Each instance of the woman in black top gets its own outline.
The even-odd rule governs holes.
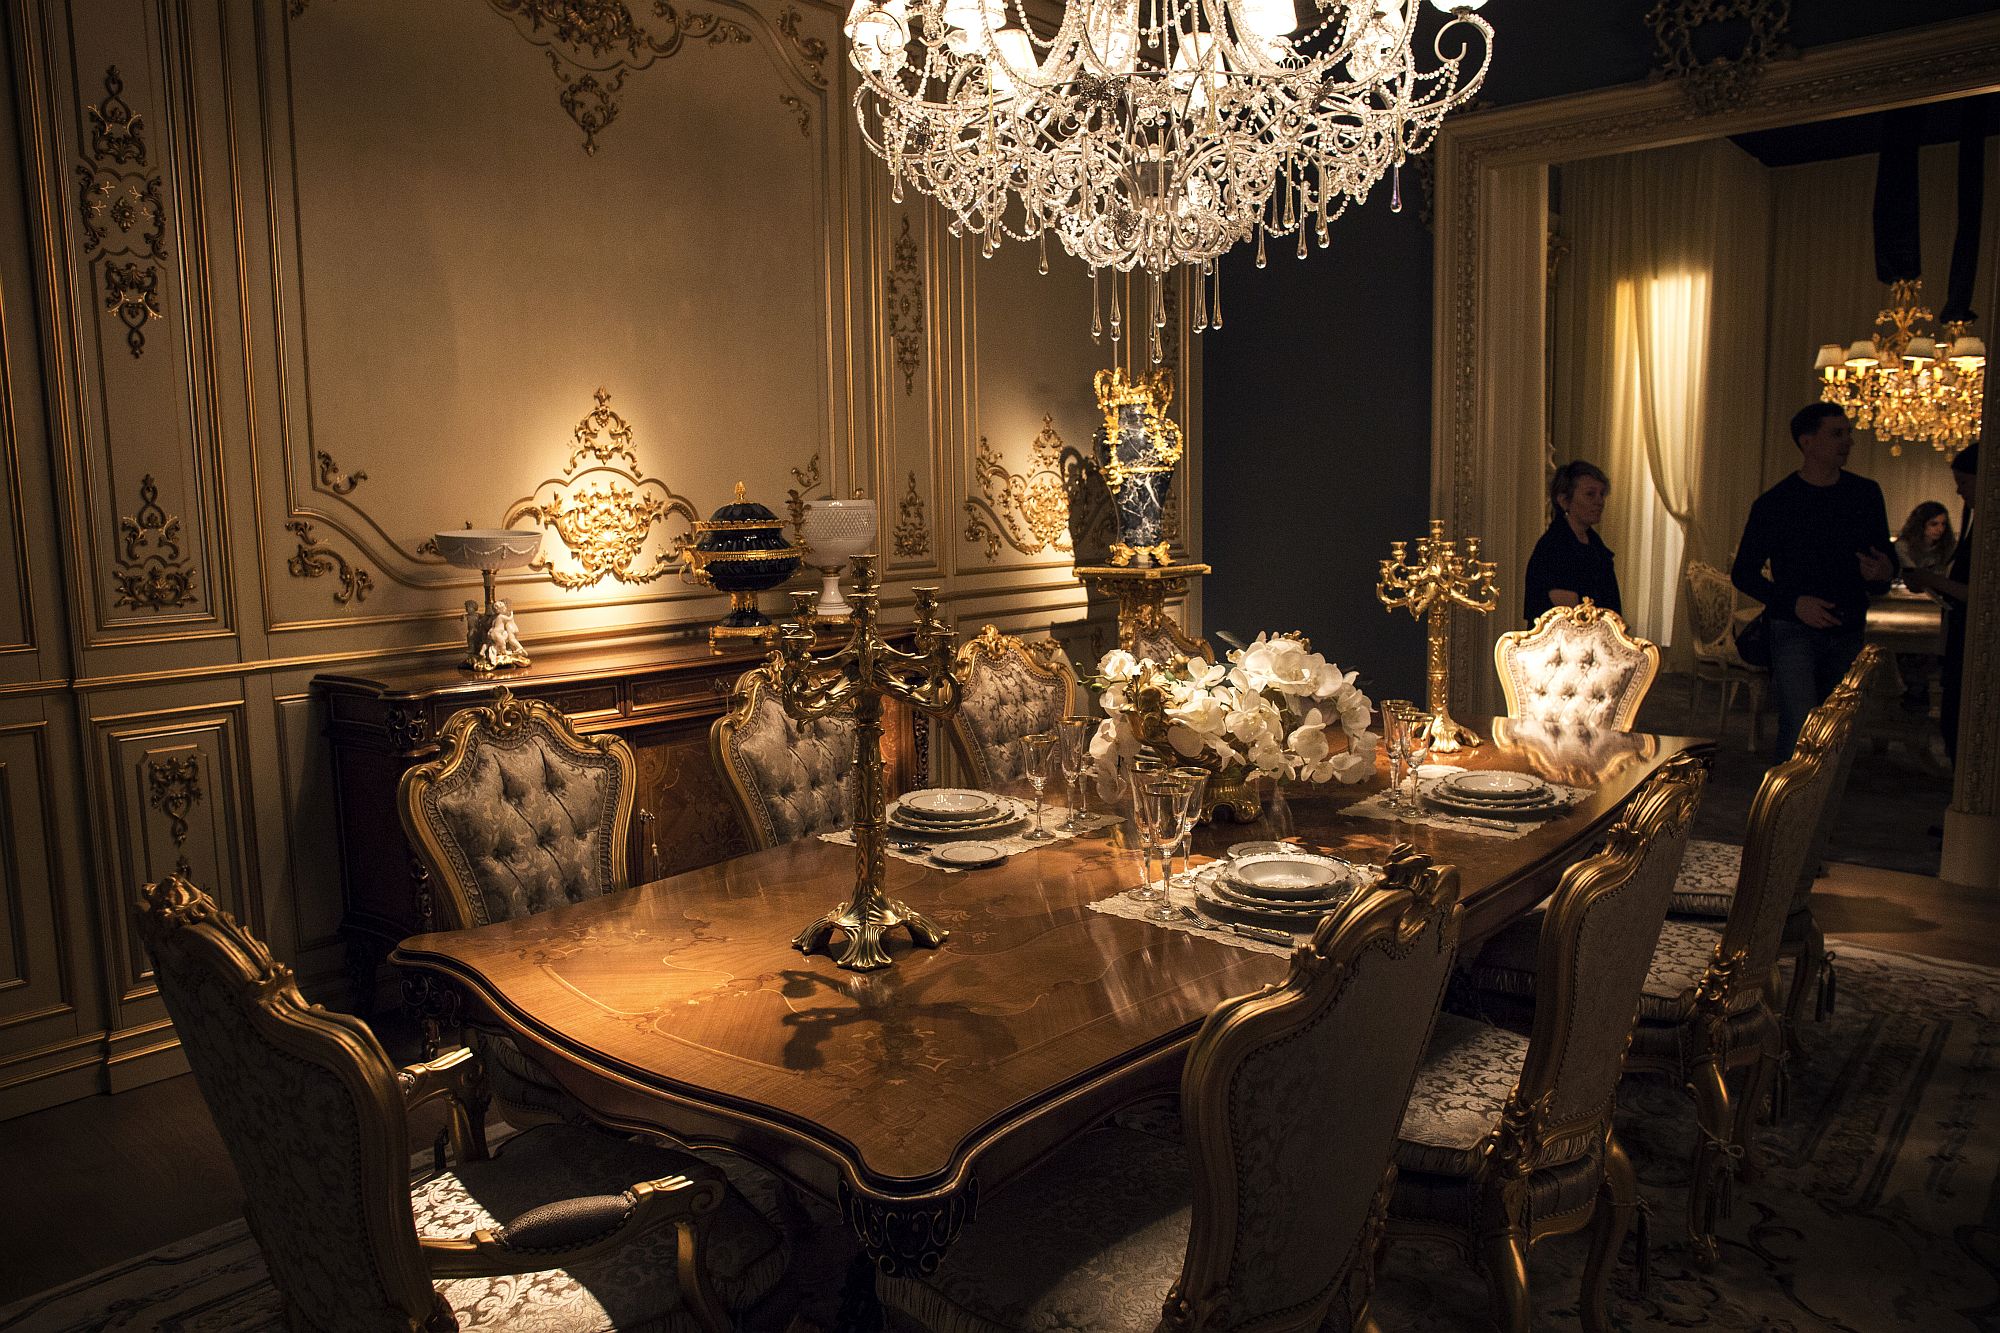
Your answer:
[[[1613,556],[1595,530],[1611,486],[1604,471],[1579,459],[1557,469],[1549,485],[1553,520],[1534,548],[1525,573],[1524,617],[1531,622],[1555,605],[1572,606],[1587,597],[1599,607],[1623,614]]]
[[[1946,641],[1941,673],[1940,725],[1948,756],[1955,762],[1971,579],[1973,505],[1978,461],[1978,443],[1974,443],[1957,453],[1951,464],[1953,481],[1966,508],[1960,537],[1947,572],[1912,570],[1903,572],[1907,586],[1939,595],[1946,603]]]

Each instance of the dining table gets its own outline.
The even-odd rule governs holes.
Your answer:
[[[898,935],[888,969],[854,973],[792,947],[793,934],[852,890],[855,850],[814,836],[520,919],[404,939],[391,960],[453,990],[465,1020],[503,1031],[605,1125],[741,1153],[839,1210],[869,1260],[885,1273],[929,1273],[986,1196],[1127,1106],[1177,1089],[1184,1057],[1203,1020],[1221,1000],[1284,980],[1290,952],[1092,908],[1137,887],[1141,874],[1129,824],[1039,845],[991,868],[956,872],[890,857],[884,887],[950,931],[940,948],[917,948]],[[1401,843],[1459,871],[1463,954],[1547,897],[1565,868],[1590,852],[1644,780],[1677,754],[1712,752],[1712,741],[1497,720],[1486,744],[1447,757],[1461,768],[1525,771],[1580,790],[1566,812],[1521,834],[1356,815],[1353,808],[1385,787],[1380,758],[1373,780],[1289,790],[1287,829],[1262,820],[1202,826],[1192,842],[1198,860],[1240,841],[1282,837],[1357,863],[1380,863]]]

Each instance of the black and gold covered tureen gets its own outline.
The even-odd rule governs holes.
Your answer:
[[[736,483],[734,501],[717,509],[709,519],[693,523],[695,540],[688,550],[688,577],[731,595],[731,610],[710,632],[711,641],[732,637],[758,638],[769,634],[772,621],[758,610],[755,594],[782,584],[800,565],[802,553],[785,535],[783,521],[765,506],[747,500],[743,482]]]

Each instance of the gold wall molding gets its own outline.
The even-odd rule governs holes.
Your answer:
[[[811,134],[811,111],[803,99],[796,95],[784,92],[779,97],[780,102],[795,115],[801,137],[809,139]]]
[[[287,568],[294,578],[311,579],[333,574],[337,576],[338,586],[333,593],[333,600],[342,605],[363,602],[374,588],[373,578],[366,568],[351,563],[336,551],[319,543],[310,521],[291,520],[284,527],[298,539],[297,550],[287,559]]]
[[[199,755],[191,754],[181,757],[157,758],[147,761],[148,800],[151,807],[165,815],[169,823],[169,834],[176,850],[176,870],[183,875],[191,874],[191,866],[185,854],[185,847],[190,831],[188,816],[194,805],[203,798]]]
[[[820,455],[815,451],[805,468],[790,468],[795,485],[787,489],[785,502],[794,545],[804,549],[808,548],[803,536],[803,527],[807,506],[814,497],[812,493],[823,485]]]
[[[749,43],[751,34],[743,26],[706,12],[681,13],[667,0],[653,0],[651,26],[640,22],[623,0],[487,0],[496,12],[509,19],[527,40],[544,50],[551,69],[561,85],[558,101],[583,134],[586,155],[596,154],[599,134],[616,120],[621,108],[618,98],[630,73],[677,54],[689,40],[715,45]]]
[[[316,455],[317,477],[319,487],[337,496],[349,496],[360,484],[368,479],[368,473],[362,469],[349,474],[338,466],[331,454],[325,451],[318,451]]]
[[[632,427],[610,405],[610,395],[601,386],[595,393],[596,407],[581,420],[573,435],[573,447],[560,476],[546,480],[509,509],[502,523],[509,528],[526,519],[553,533],[576,568],[559,566],[545,541],[543,551],[528,568],[546,573],[559,588],[576,589],[591,586],[607,578],[630,585],[652,582],[675,570],[698,515],[692,504],[658,479],[644,476],[634,449]],[[679,516],[689,527],[647,558],[645,549],[656,528]]]
[[[892,248],[892,262],[886,277],[888,321],[897,366],[904,377],[906,396],[913,396],[915,375],[920,371],[925,326],[924,281],[920,263],[920,250],[912,232],[910,216],[906,213],[901,216],[900,230]]]
[[[149,170],[145,120],[122,99],[123,82],[115,64],[106,67],[102,100],[85,108],[90,125],[89,157],[75,167],[86,262],[97,271],[103,312],[116,316],[126,328],[127,347],[134,359],[144,355],[146,324],[163,316],[160,304],[162,276],[160,261],[168,255],[162,176]]]
[[[1646,20],[1655,42],[1654,78],[1677,82],[1690,104],[1698,111],[1711,112],[1732,109],[1746,102],[1769,62],[1785,55],[1791,0],[1658,0]],[[1742,24],[1748,31],[1741,52],[1704,59],[1699,51],[1703,29],[1720,24]]]
[[[802,15],[796,7],[788,5],[782,11],[777,26],[778,31],[787,39],[797,56],[802,75],[814,88],[824,91],[828,88],[824,65],[830,53],[828,45],[824,40],[804,33],[802,29]]]
[[[893,549],[896,556],[916,558],[927,557],[931,552],[931,535],[925,502],[919,491],[916,471],[912,468],[908,474],[908,489],[898,504],[898,517],[893,529]]]
[[[1081,469],[1082,457],[1067,446],[1053,426],[1052,418],[1045,415],[1042,429],[1032,443],[1030,465],[1021,473],[1012,473],[984,435],[980,438],[974,461],[974,476],[982,495],[965,499],[966,541],[983,544],[988,563],[997,561],[1002,541],[1021,554],[1031,556],[1052,550],[1068,553],[1073,547],[1068,527],[1070,483],[1065,473]]]
[[[139,506],[133,515],[120,517],[120,539],[113,570],[117,605],[159,612],[194,602],[195,572],[181,545],[182,520],[166,513],[158,503],[158,489],[150,472],[141,477]]]

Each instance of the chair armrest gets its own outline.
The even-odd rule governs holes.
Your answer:
[[[435,1103],[443,1103],[451,1149],[462,1160],[481,1160],[487,1157],[484,1120],[490,1098],[484,1068],[475,1053],[465,1046],[446,1051],[431,1060],[402,1067],[396,1077],[403,1094],[405,1114],[410,1116]]]
[[[481,1229],[464,1238],[419,1237],[420,1246],[433,1280],[519,1274],[573,1266],[636,1241],[665,1225],[692,1228],[699,1216],[715,1209],[723,1199],[726,1185],[718,1179],[695,1180],[679,1175],[635,1185],[625,1193],[565,1200],[532,1209],[498,1230]],[[691,1252],[691,1236],[684,1233],[681,1249],[684,1256]]]

